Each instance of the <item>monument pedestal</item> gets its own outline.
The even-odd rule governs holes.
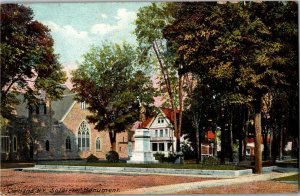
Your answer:
[[[158,163],[158,162],[153,156],[153,154],[150,149],[150,134],[148,129],[136,129],[134,138],[135,138],[134,150],[132,153],[132,157],[126,162],[129,163],[137,163],[141,164],[146,163]]]

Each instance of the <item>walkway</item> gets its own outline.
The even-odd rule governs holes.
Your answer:
[[[272,172],[273,173],[264,174],[260,175],[254,174],[249,175],[236,178],[228,179],[211,180],[200,182],[183,183],[179,184],[168,185],[162,186],[158,186],[146,188],[142,188],[123,192],[118,193],[120,194],[172,194],[176,193],[180,191],[186,191],[196,189],[211,187],[224,186],[243,183],[252,182],[265,181],[277,178],[284,177],[296,174],[299,172],[280,173]]]

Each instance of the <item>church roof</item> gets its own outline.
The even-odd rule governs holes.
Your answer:
[[[54,101],[51,102],[51,105],[53,114],[53,118],[58,121],[61,121],[67,114],[74,104],[75,103],[75,99],[74,99],[76,94],[72,92],[71,91],[71,90],[66,87],[65,86],[65,90],[64,90],[62,99]],[[23,94],[19,94],[18,96],[17,94],[17,98],[20,102],[16,107],[16,115],[20,117],[27,118],[29,113],[28,110],[27,106],[27,102],[24,100],[24,96]],[[40,97],[43,100],[45,96],[44,97],[42,93]]]

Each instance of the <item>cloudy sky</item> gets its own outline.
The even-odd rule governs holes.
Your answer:
[[[39,3],[25,4],[30,7],[31,7],[37,20],[48,26],[51,30],[51,34],[55,42],[54,45],[55,53],[60,54],[60,61],[66,69],[72,69],[76,68],[76,62],[82,62],[82,54],[86,53],[91,45],[101,45],[102,41],[120,42],[124,40],[131,43],[135,44],[135,37],[132,33],[135,27],[133,23],[136,17],[136,14],[139,8],[147,5],[150,3],[126,2],[116,2],[112,3],[104,2],[98,3]]]

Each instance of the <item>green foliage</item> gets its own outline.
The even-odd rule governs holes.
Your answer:
[[[84,55],[84,60],[72,74],[73,76],[72,80],[74,84],[74,91],[77,92],[77,99],[86,101],[92,114],[88,116],[88,120],[96,125],[96,129],[100,131],[105,130],[118,132],[123,131],[134,122],[138,120],[139,108],[138,97],[146,106],[153,102],[154,90],[149,76],[144,73],[139,67],[137,61],[137,54],[135,50],[131,45],[124,43],[122,45],[107,43],[103,43],[102,47],[92,47],[88,53]]]
[[[218,158],[210,156],[206,157],[204,157],[203,160],[202,164],[205,165],[218,165],[220,162]]]
[[[170,152],[167,157],[165,157],[163,158],[163,162],[174,163],[176,159],[176,155],[177,154]]]
[[[62,93],[62,89],[59,84],[64,83],[66,79],[65,74],[62,70],[62,66],[58,62],[57,55],[53,53],[53,41],[48,28],[39,22],[33,19],[33,13],[31,9],[25,6],[17,4],[2,4],[1,7],[1,114],[4,116],[9,117],[14,107],[19,102],[16,98],[16,92],[24,92],[26,98],[31,98],[30,102],[34,102],[39,90],[45,90],[49,98],[56,99],[60,98]],[[28,85],[30,83],[33,85]]]
[[[91,154],[91,155],[87,157],[86,161],[89,163],[95,163],[99,161],[98,157],[94,156],[96,155]]]
[[[157,152],[154,154],[153,155],[155,159],[156,160],[158,160],[161,164],[164,160],[165,155],[162,153]]]
[[[187,142],[182,142],[181,145],[181,150],[183,154],[185,160],[192,159],[194,159],[196,156],[195,152],[192,150],[191,146],[186,143]]]
[[[80,166],[86,166],[105,167],[132,167],[151,168],[161,168],[180,169],[193,169],[214,170],[240,170],[245,168],[231,165],[212,165],[192,164],[177,164],[171,163],[173,164],[168,163],[152,164],[129,164],[120,162],[116,163],[108,163],[104,162],[94,163],[88,163],[68,162],[64,162],[55,161],[51,162],[48,162],[44,164],[51,165],[61,165]]]
[[[106,155],[106,160],[109,162],[114,163],[119,162],[119,154],[115,151],[109,151]]]
[[[299,181],[299,174],[295,174],[295,175],[288,176],[286,177],[276,178],[273,180],[278,181]]]

